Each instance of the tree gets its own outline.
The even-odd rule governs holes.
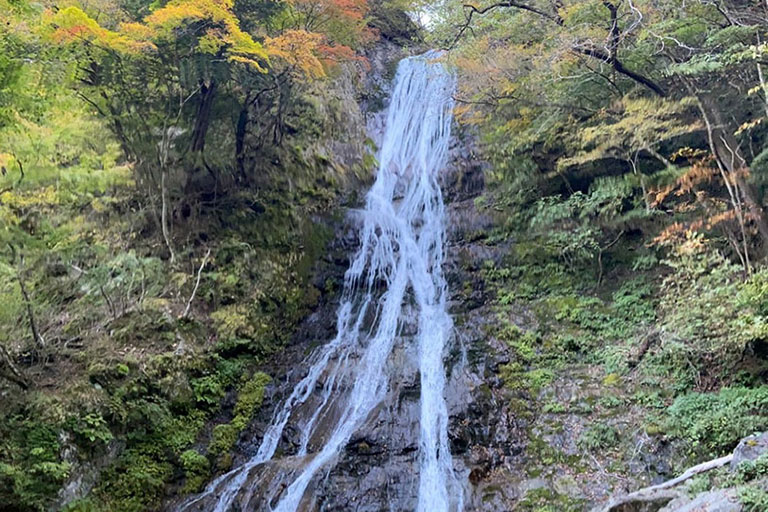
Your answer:
[[[548,183],[543,192],[584,192],[600,167],[606,172],[639,173],[647,199],[650,181],[645,177],[661,172],[653,181],[670,185],[664,180],[701,167],[699,159],[687,160],[678,150],[690,146],[707,149],[719,174],[731,220],[739,227],[728,236],[749,269],[748,249],[763,255],[768,247],[768,225],[759,194],[751,184],[749,162],[759,153],[767,135],[764,120],[768,113],[768,98],[763,75],[766,5],[740,2],[692,2],[629,0],[610,1],[574,0],[553,3],[533,0],[461,5],[443,12],[439,36],[450,45],[459,45],[460,51],[455,60],[466,76],[459,99],[459,117],[474,124],[482,124],[487,146],[503,154],[532,159],[541,171],[539,178]],[[670,166],[673,153],[680,158],[678,171],[663,173]],[[623,168],[609,163],[594,165],[601,158],[626,162]]]
[[[358,59],[347,43],[361,44],[365,30],[366,2],[309,4],[256,2],[259,11],[269,15],[268,20],[247,19],[247,25],[258,37],[242,30],[237,13],[245,9],[231,0],[174,0],[151,12],[140,22],[121,23],[114,31],[102,27],[78,7],[70,7],[48,14],[49,36],[56,42],[73,48],[80,60],[81,97],[108,120],[151,198],[159,193],[162,207],[157,219],[172,254],[170,226],[168,190],[183,192],[184,201],[210,200],[220,194],[234,181],[249,182],[246,148],[255,119],[264,124],[258,132],[270,134],[270,144],[281,144],[285,114],[290,109],[294,84],[326,77],[326,69],[341,61]],[[205,151],[210,138],[215,136],[217,149],[235,142],[231,152],[210,155]],[[240,106],[234,124],[229,113],[233,102]],[[255,143],[257,150],[265,139],[260,134]],[[274,27],[281,27],[273,36],[267,33]]]

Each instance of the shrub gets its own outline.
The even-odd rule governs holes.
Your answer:
[[[196,492],[201,488],[209,476],[210,468],[209,460],[204,456],[191,449],[183,452],[179,458],[180,464],[185,473],[186,481],[183,490],[185,492]]]
[[[741,361],[746,348],[755,341],[764,338],[768,332],[764,315],[765,277],[761,274],[752,278],[745,287],[742,277],[741,268],[729,262],[713,251],[706,252],[701,248],[685,252],[679,251],[672,259],[664,261],[675,270],[664,281],[662,287],[663,295],[660,309],[663,315],[662,324],[662,353],[670,349],[679,352],[685,352],[685,364],[694,367],[699,374],[721,378]]]
[[[740,439],[755,432],[768,429],[768,385],[756,389],[742,388],[724,388],[718,393],[691,393],[677,398],[667,411],[666,429],[669,435],[683,439],[689,444],[691,451],[697,454],[712,456],[718,455],[734,448]]]
[[[153,454],[130,449],[123,453],[112,467],[105,474],[97,492],[106,504],[113,504],[124,512],[145,512],[162,497],[166,483],[172,475],[173,469],[172,465]]]
[[[618,431],[612,426],[605,424],[598,423],[585,430],[579,437],[577,443],[580,448],[586,451],[595,451],[614,447],[618,445],[620,440]]]

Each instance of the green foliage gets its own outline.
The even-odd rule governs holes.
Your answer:
[[[61,447],[59,434],[55,425],[18,417],[4,418],[3,430],[8,433],[0,449],[0,483],[0,499],[6,506],[32,510],[43,510],[51,494],[55,492],[70,474],[71,467],[69,463],[60,460]]]
[[[768,476],[768,453],[761,454],[761,456],[754,460],[747,460],[738,465],[735,478],[737,483],[744,483]]]
[[[584,450],[590,452],[596,452],[616,447],[619,443],[620,439],[618,431],[613,426],[599,423],[590,427],[581,433],[577,441],[579,447]]]
[[[238,428],[231,423],[216,425],[213,429],[211,439],[207,447],[208,453],[214,456],[224,456],[231,452],[236,442],[240,432]],[[226,469],[224,466],[222,469]]]
[[[739,489],[739,500],[744,507],[744,512],[759,512],[768,509],[768,492],[758,486],[747,486]]]
[[[692,393],[678,397],[666,411],[667,417],[666,424],[669,435],[684,439],[693,453],[710,456],[717,456],[733,449],[740,439],[749,434],[765,430],[768,426],[768,387],[763,386],[755,389],[743,388],[725,388],[716,393]]]
[[[219,457],[226,456],[233,448],[241,431],[247,426],[254,412],[262,403],[266,386],[271,380],[269,376],[261,372],[257,372],[248,380],[243,383],[239,390],[237,402],[234,409],[234,416],[229,423],[216,425],[213,430],[211,440],[208,446],[208,452],[212,455]]]
[[[206,407],[217,406],[224,395],[224,388],[217,376],[206,376],[201,378],[192,379],[190,383],[193,389],[196,402],[201,406]]]
[[[717,254],[700,249],[689,252],[681,252],[665,262],[674,270],[665,279],[662,285],[663,296],[660,306],[664,318],[662,326],[672,335],[664,339],[662,350],[674,359],[678,359],[677,354],[688,359],[700,374],[732,370],[752,343],[765,337],[767,317],[763,314],[765,273],[761,272],[752,277],[745,286],[742,282],[740,269]]]
[[[575,499],[547,488],[539,488],[527,492],[515,508],[519,510],[529,512],[577,512],[583,510],[584,506],[583,500],[579,499]]]
[[[89,413],[72,419],[70,423],[70,429],[76,435],[83,446],[87,447],[97,445],[100,443],[106,444],[114,438],[109,428],[107,423],[101,414],[95,413]]]
[[[51,509],[60,488],[82,472],[81,464],[98,469],[93,490],[84,498],[64,506],[67,511],[154,510],[165,497],[169,484],[184,474],[186,491],[198,490],[211,475],[212,461],[220,465],[262,401],[268,377],[252,370],[282,346],[321,293],[309,282],[332,232],[315,221],[336,207],[348,173],[362,169],[362,158],[339,165],[329,148],[331,137],[355,146],[354,130],[348,128],[362,66],[355,50],[372,39],[365,22],[366,2],[323,1],[318,3],[211,0],[65,2],[55,7],[18,0],[0,0],[0,285],[0,347],[28,380],[30,390],[22,391],[3,360],[0,371],[0,508],[24,511]],[[170,262],[162,240],[160,172],[165,171],[171,235],[176,258]],[[214,453],[197,453],[206,425],[231,412],[233,419],[214,431]],[[211,250],[188,314],[182,315],[195,286],[201,255]],[[317,28],[315,34],[304,33],[307,8],[315,9]],[[234,411],[222,411],[223,397],[238,391]],[[30,316],[35,318],[43,342],[31,335]],[[243,161],[236,158],[236,137],[241,137]],[[239,133],[238,114],[246,117]]]
[[[101,483],[96,491],[97,495],[110,507],[117,507],[128,512],[137,512],[144,511],[161,498],[166,484],[172,474],[173,467],[170,463],[160,460],[152,453],[142,453],[142,451],[129,449],[124,452],[105,474]]]
[[[237,402],[234,410],[235,418],[233,422],[244,428],[256,409],[260,406],[263,401],[266,386],[271,382],[271,378],[263,372],[258,372],[243,384],[239,391]]]
[[[195,492],[201,489],[209,476],[210,472],[210,465],[207,458],[194,450],[190,449],[183,452],[179,458],[180,464],[185,473],[186,481],[184,487],[184,492]]]

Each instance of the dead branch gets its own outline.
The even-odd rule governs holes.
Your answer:
[[[13,359],[4,346],[0,345],[0,369],[7,368],[9,372],[3,372],[1,376],[26,390],[29,386],[27,379],[14,363]]]
[[[611,500],[600,512],[612,512],[622,505],[633,502],[644,502],[661,500],[666,498],[673,499],[680,494],[672,488],[698,474],[718,468],[730,463],[733,458],[733,453],[723,457],[705,462],[687,469],[682,475],[657,485],[644,488],[626,495],[617,497]]]
[[[211,249],[209,248],[206,253],[198,270],[197,275],[196,282],[194,288],[183,313],[181,318],[186,318],[188,315],[193,301],[195,297],[201,281],[201,275],[204,268],[211,253]]]

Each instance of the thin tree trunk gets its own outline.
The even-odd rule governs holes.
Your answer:
[[[206,253],[198,270],[195,285],[181,318],[186,318],[188,315],[197,292],[201,281],[202,272],[206,264],[211,253],[210,247],[206,252]]]
[[[45,342],[38,328],[36,317],[34,313],[34,309],[29,295],[26,288],[22,274],[21,269],[17,269],[17,280],[19,284],[23,300],[24,301],[30,327],[36,346],[40,349],[45,348]]]
[[[170,262],[173,264],[175,260],[175,254],[172,245],[169,231],[168,198],[166,182],[167,172],[165,165],[161,171],[161,199],[162,203],[161,212],[161,216],[162,234],[165,242],[170,254]]]
[[[0,345],[0,368],[7,368],[7,372],[2,372],[2,377],[18,385],[26,390],[29,386],[27,379],[14,363],[13,359],[4,346]]]
[[[739,223],[743,239],[743,245],[746,259],[748,266],[746,270],[751,273],[751,267],[748,246],[746,224],[748,220],[752,220],[755,224],[764,245],[768,245],[768,226],[763,209],[756,200],[754,191],[744,178],[744,171],[747,171],[746,160],[743,156],[736,140],[728,129],[716,104],[692,86],[689,82],[685,80],[685,84],[694,97],[706,127],[709,145],[721,174]]]
[[[763,103],[767,119],[768,117],[768,86],[765,82],[761,63],[758,61],[756,65],[758,76],[759,81],[763,94]],[[758,47],[761,43],[760,36],[758,30],[757,35],[757,39]],[[768,0],[766,0],[766,4],[768,8]]]
[[[736,139],[728,129],[723,121],[721,113],[718,107],[710,104],[713,119],[719,133],[714,142],[718,154],[716,155],[724,164],[729,173],[733,178],[733,183],[738,187],[747,211],[756,225],[764,243],[768,245],[768,222],[765,217],[765,213],[756,198],[756,194],[751,185],[745,181],[745,171],[748,171],[746,160],[742,154]],[[743,201],[741,196],[738,201]]]
[[[235,158],[236,162],[236,166],[238,174],[243,181],[247,181],[247,176],[245,170],[245,137],[247,132],[247,128],[250,120],[248,111],[250,100],[250,96],[247,96],[239,113],[235,134],[236,152]]]

